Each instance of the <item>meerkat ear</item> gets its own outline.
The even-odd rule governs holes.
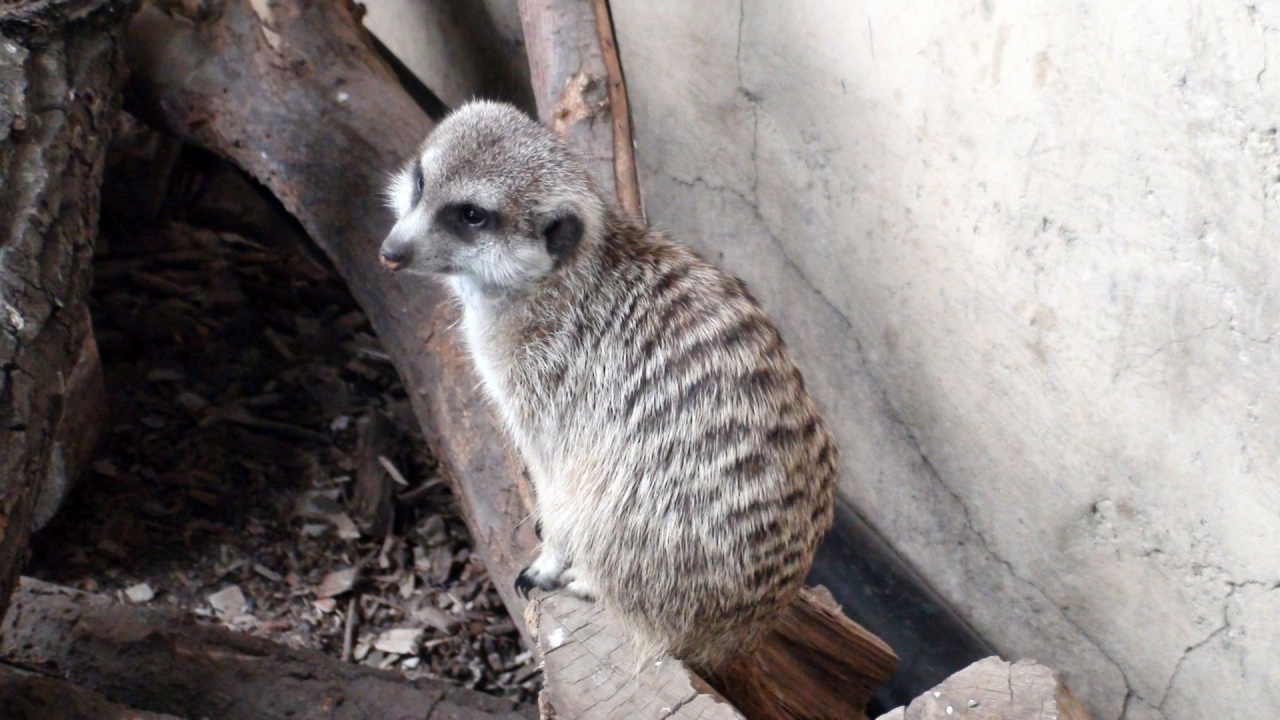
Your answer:
[[[553,218],[543,226],[542,233],[546,243],[547,252],[559,263],[571,256],[581,242],[584,232],[584,224],[578,215],[571,212]]]

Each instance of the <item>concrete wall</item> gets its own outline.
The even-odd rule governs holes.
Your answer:
[[[1098,719],[1280,717],[1280,290],[1280,3],[1225,0],[1120,2],[791,0],[614,0],[613,11],[634,111],[644,189],[651,219],[748,280],[781,325],[825,410],[838,427],[846,464],[841,493],[1007,658],[1032,657],[1059,668]]]

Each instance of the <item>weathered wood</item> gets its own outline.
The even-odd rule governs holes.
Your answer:
[[[514,720],[533,716],[531,710],[513,707],[512,702],[434,680],[409,681],[398,675],[360,665],[347,664],[317,652],[296,650],[218,627],[197,624],[193,619],[116,603],[110,599],[24,578],[0,627],[0,658],[11,664],[63,676],[120,704],[186,717],[228,720],[365,720],[369,718],[429,718],[433,720]]]
[[[611,189],[622,207],[639,217],[643,217],[643,206],[633,152],[634,147],[627,98],[607,0],[518,0],[539,115],[581,153],[594,177],[606,190]]]
[[[544,705],[565,718],[670,717],[742,718],[720,694],[671,658],[641,668],[619,625],[600,607],[558,594],[533,602],[526,610],[526,618],[544,657]],[[894,663],[892,651],[869,632],[846,619],[823,588],[804,589],[804,600],[793,605],[760,655],[761,664],[779,698],[773,710],[788,718],[862,718],[865,705]],[[849,636],[858,638],[851,646]]]
[[[469,360],[451,329],[458,315],[437,284],[387,274],[378,261],[378,247],[394,220],[381,200],[388,173],[407,158],[432,126],[371,48],[354,3],[277,0],[258,15],[248,0],[217,0],[201,4],[199,15],[186,19],[172,17],[146,3],[129,28],[129,61],[132,74],[125,101],[134,112],[191,142],[226,156],[269,188],[331,258],[391,355],[444,475],[451,478],[480,555],[522,633],[524,603],[511,584],[536,544],[526,498],[516,483],[522,472],[488,406],[478,393]]]
[[[978,661],[952,676],[905,707],[898,707],[877,720],[1089,720],[1089,714],[1072,694],[1056,672],[1031,660],[1007,663],[996,656]]]
[[[39,494],[48,483],[70,482],[77,450],[66,445],[69,430],[58,431],[61,418],[77,419],[77,408],[69,408],[68,382],[90,339],[86,297],[90,286],[92,248],[97,226],[99,191],[111,121],[119,106],[118,87],[124,72],[119,31],[132,3],[119,0],[49,0],[0,5],[0,611],[4,607],[23,561]],[[93,378],[93,368],[86,368],[81,377]]]
[[[4,708],[4,720],[103,720],[109,718],[123,720],[179,720],[176,716],[134,710],[110,701],[98,693],[80,688],[63,679],[21,672],[0,664],[0,707]]]
[[[63,384],[60,411],[54,423],[54,437],[51,461],[44,482],[40,487],[32,520],[32,530],[40,529],[53,518],[70,492],[87,472],[98,440],[107,418],[105,383],[100,355],[87,313],[82,324],[72,332],[80,338],[81,346],[74,363]]]
[[[887,681],[898,661],[893,651],[875,635],[846,617],[824,587],[802,589],[799,598],[789,608],[762,648],[760,654],[762,664],[779,695],[781,707],[790,715],[799,718],[854,718],[863,716],[867,704],[879,686]]]
[[[533,602],[525,613],[544,660],[543,718],[552,717],[580,720],[611,720],[619,717],[637,720],[693,720],[741,720],[743,716],[713,690],[677,662],[666,659],[642,667],[632,647],[618,626],[606,617],[603,608],[562,594],[557,594]]]

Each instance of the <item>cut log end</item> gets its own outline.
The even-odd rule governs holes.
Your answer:
[[[806,588],[763,648],[758,658],[770,698],[764,699],[758,689],[715,678],[716,689],[668,657],[641,668],[624,632],[603,608],[559,594],[532,603],[526,611],[526,620],[544,657],[545,707],[563,717],[699,717],[704,710],[714,713],[702,717],[745,717],[734,706],[751,710],[747,718],[823,718],[849,720],[863,717],[872,693],[891,674],[897,658],[877,637],[846,618],[823,588]],[[669,715],[675,708],[693,715]]]
[[[879,720],[1090,720],[1090,715],[1073,695],[1056,672],[1029,659],[1010,663],[994,656],[975,663],[953,675],[909,704],[881,716]]]

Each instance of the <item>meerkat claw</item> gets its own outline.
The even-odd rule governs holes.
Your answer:
[[[537,586],[531,577],[530,567],[526,566],[518,575],[513,584],[516,592],[524,599],[528,599],[529,591],[533,588]]]

